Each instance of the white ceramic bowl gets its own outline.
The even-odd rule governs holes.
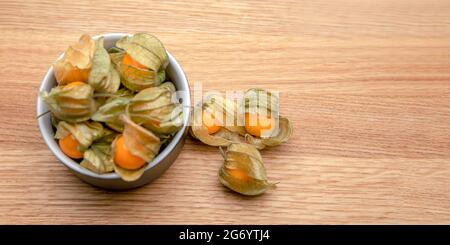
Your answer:
[[[178,93],[182,100],[184,117],[183,118],[183,125],[171,141],[150,163],[146,168],[144,173],[138,180],[131,182],[123,181],[116,173],[98,174],[82,167],[76,162],[64,154],[60,149],[57,142],[54,138],[54,131],[51,124],[51,117],[50,113],[43,116],[38,119],[38,124],[44,140],[55,156],[70,170],[77,176],[84,181],[95,186],[115,190],[121,190],[135,188],[146,184],[159,177],[167,169],[168,169],[178,156],[183,146],[188,129],[190,108],[191,104],[188,81],[181,67],[171,54],[168,51],[169,64],[166,70],[167,76],[174,84],[178,91],[182,91],[182,93]],[[56,82],[52,66],[46,74],[40,85],[39,91],[49,91],[56,86]],[[131,34],[121,33],[108,33],[110,34],[99,35],[92,38],[96,39],[102,36],[104,37],[104,45],[106,49],[114,46],[115,42],[122,37]],[[38,95],[37,102],[37,116],[49,110],[46,105]],[[57,59],[62,59],[62,55]]]

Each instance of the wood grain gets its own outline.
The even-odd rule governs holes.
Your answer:
[[[14,1],[0,0],[0,84],[0,223],[17,224],[53,223],[98,224],[155,224],[190,223],[236,224],[337,223],[375,224],[450,223],[450,2],[445,0],[423,1],[414,0],[265,1],[81,1]],[[288,144],[262,152],[269,178],[280,182],[277,189],[259,197],[251,198],[239,196],[222,187],[215,176],[222,160],[217,150],[189,139],[175,164],[160,178],[149,186],[126,192],[110,192],[92,187],[80,181],[58,162],[42,141],[35,118],[35,103],[39,84],[49,66],[65,48],[83,33],[94,35],[109,32],[149,32],[158,35],[182,65],[192,85],[196,81],[201,81],[205,90],[243,90],[254,86],[281,91],[281,112],[292,119],[295,132]]]

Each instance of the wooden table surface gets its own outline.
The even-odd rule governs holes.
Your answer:
[[[18,1],[0,0],[0,113],[0,223],[112,224],[119,223],[141,224],[206,223],[210,224],[261,223],[268,224],[305,223],[347,223],[367,224],[450,223],[450,2],[443,0],[412,0],[266,1],[103,1]],[[270,180],[280,182],[277,189],[255,198],[244,197],[233,193],[221,186],[216,176],[222,161],[217,149],[203,145],[192,139],[188,139],[177,161],[163,176],[150,185],[128,192],[108,192],[83,183],[58,162],[41,138],[35,117],[35,103],[39,84],[50,65],[66,47],[84,33],[94,35],[109,32],[148,32],[157,35],[182,65],[192,86],[196,81],[202,82],[205,90],[243,90],[254,86],[281,91],[281,112],[292,120],[295,134],[287,144],[262,152]]]

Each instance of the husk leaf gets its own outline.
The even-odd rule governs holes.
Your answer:
[[[112,97],[107,100],[104,105],[103,105],[91,116],[92,120],[96,121],[103,122],[113,129],[119,132],[123,132],[123,121],[119,120],[119,116],[124,113],[126,108],[132,97],[131,95],[127,95],[129,96],[124,96]]]
[[[81,166],[94,172],[99,174],[108,173],[114,171],[114,164],[112,158],[112,154],[111,143],[95,143],[89,149],[84,152],[84,158],[80,164]]]
[[[49,93],[45,91],[40,93],[41,97],[48,106],[53,115],[59,119],[70,122],[80,122],[88,120],[96,108],[95,99],[94,101],[93,95],[94,91],[90,85],[86,84],[80,84],[74,85],[68,84],[70,85],[58,86],[53,88]]]
[[[244,195],[259,195],[263,193],[267,190],[275,187],[275,184],[268,182],[261,155],[257,149],[252,145],[241,143],[235,143],[230,145],[224,155],[224,163],[219,172],[219,179],[222,184],[234,191]]]
[[[120,83],[120,76],[118,72],[111,63],[110,57],[103,45],[103,37],[96,40],[96,47],[95,52],[93,58],[93,63],[91,71],[89,76],[88,83],[93,87],[96,92],[102,92],[115,93],[119,89]]]
[[[205,97],[202,104],[197,106],[192,110],[191,119],[193,123],[190,129],[191,135],[206,144],[212,146],[220,146],[224,147],[237,142],[242,142],[245,140],[239,136],[245,136],[245,131],[244,127],[238,125],[238,108],[236,102],[225,99],[222,95],[214,94]],[[219,123],[224,126],[217,132],[210,135],[207,128],[202,124],[202,114],[203,112],[219,115],[223,114],[223,120],[220,116],[216,117]]]
[[[143,33],[138,33],[130,37],[126,36],[117,41],[116,46],[122,49],[127,53],[135,60],[146,67],[151,70],[157,71],[163,69],[165,69],[168,63],[168,59],[166,51],[162,43],[154,36],[149,34]]]
[[[103,133],[102,137],[99,138],[94,141],[94,143],[105,143],[111,145],[111,144],[115,139],[117,135],[117,133],[116,132],[105,127],[103,129]]]
[[[78,123],[69,123],[64,121],[60,121],[57,126],[57,129],[54,137],[57,139],[63,138],[70,134],[71,134],[78,143],[78,150],[83,152],[89,148],[94,141],[104,136],[105,132],[103,127],[101,123],[97,122],[89,121]]]
[[[147,88],[152,87],[158,86],[164,81],[166,77],[165,70],[156,71],[132,66],[121,63],[125,53],[123,52],[119,52],[117,53],[111,53],[110,56],[113,63],[115,67],[119,72],[121,77],[121,83],[127,88],[132,91],[140,91]]]
[[[258,149],[262,149],[266,147],[270,147],[277,146],[283,143],[288,141],[291,136],[293,132],[292,124],[290,123],[289,119],[284,117],[280,116],[278,120],[278,127],[274,130],[270,136],[266,138],[256,137],[249,134],[246,134],[245,138],[248,143],[255,145]]]
[[[279,98],[274,94],[268,91],[261,89],[257,88],[253,88],[248,90],[244,94],[243,100],[245,109],[245,113],[249,113],[253,114],[257,113],[266,115],[277,116],[279,109]]]
[[[140,178],[140,177],[144,172],[145,169],[148,165],[158,153],[161,145],[160,139],[152,133],[144,128],[138,125],[132,121],[125,115],[121,115],[120,118],[124,123],[124,128],[123,135],[125,144],[130,153],[141,158],[147,162],[142,167],[136,170],[129,170],[122,168],[116,164],[114,164],[115,171],[123,180],[128,181],[134,181]],[[115,140],[112,144],[113,154],[114,156],[114,150]]]
[[[157,87],[148,88],[141,91],[134,96],[127,108],[127,113],[132,120],[137,123],[157,134],[164,135],[171,134],[179,130],[182,124],[182,116],[183,114],[182,105],[177,101],[172,100],[173,93],[175,92],[175,86],[170,82],[166,82]]]
[[[109,53],[109,54],[111,61],[116,68],[119,69],[120,65],[125,54],[126,53],[122,50],[123,51],[119,51],[114,53]]]
[[[275,124],[271,131],[267,132],[269,134],[259,137],[253,136],[249,134],[245,134],[246,142],[255,145],[259,149],[263,149],[266,147],[270,147],[279,145],[287,141],[293,133],[292,125],[288,119],[279,115],[279,98],[274,94],[262,89],[255,88],[245,91],[243,103],[245,113],[264,115],[275,119]]]
[[[165,80],[165,72],[164,70],[157,72],[156,71],[139,68],[120,63],[119,71],[123,79],[122,84],[129,89],[133,91],[140,91],[144,89],[157,86]]]
[[[77,43],[70,46],[65,53],[62,59],[59,60],[54,63],[53,66],[55,77],[59,85],[64,85],[78,81],[85,82],[89,79],[89,74],[92,64],[92,59],[95,49],[95,43],[93,39],[88,35],[82,35]]]

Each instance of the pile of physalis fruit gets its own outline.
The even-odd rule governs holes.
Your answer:
[[[71,158],[78,160],[81,166],[99,174],[115,172],[125,181],[136,181],[143,173],[145,168],[180,128],[182,124],[182,105],[171,99],[175,89],[174,84],[166,80],[165,71],[168,64],[168,56],[162,43],[155,37],[148,34],[140,33],[132,36],[126,36],[117,41],[114,47],[108,50],[104,48],[103,37],[96,40],[87,35],[81,36],[78,42],[68,48],[62,59],[53,64],[54,73],[58,85],[49,92],[43,92],[39,95],[47,104],[52,115],[52,123],[56,130],[55,136],[62,151]]]
[[[193,137],[208,145],[218,147],[224,159],[224,163],[219,170],[219,179],[222,184],[232,190],[244,195],[259,195],[276,185],[268,181],[260,150],[269,147],[275,147],[287,141],[293,133],[291,122],[285,117],[279,115],[279,99],[276,94],[260,89],[248,89],[241,98],[230,99],[220,94],[211,94],[205,97],[192,111],[190,132]]]

